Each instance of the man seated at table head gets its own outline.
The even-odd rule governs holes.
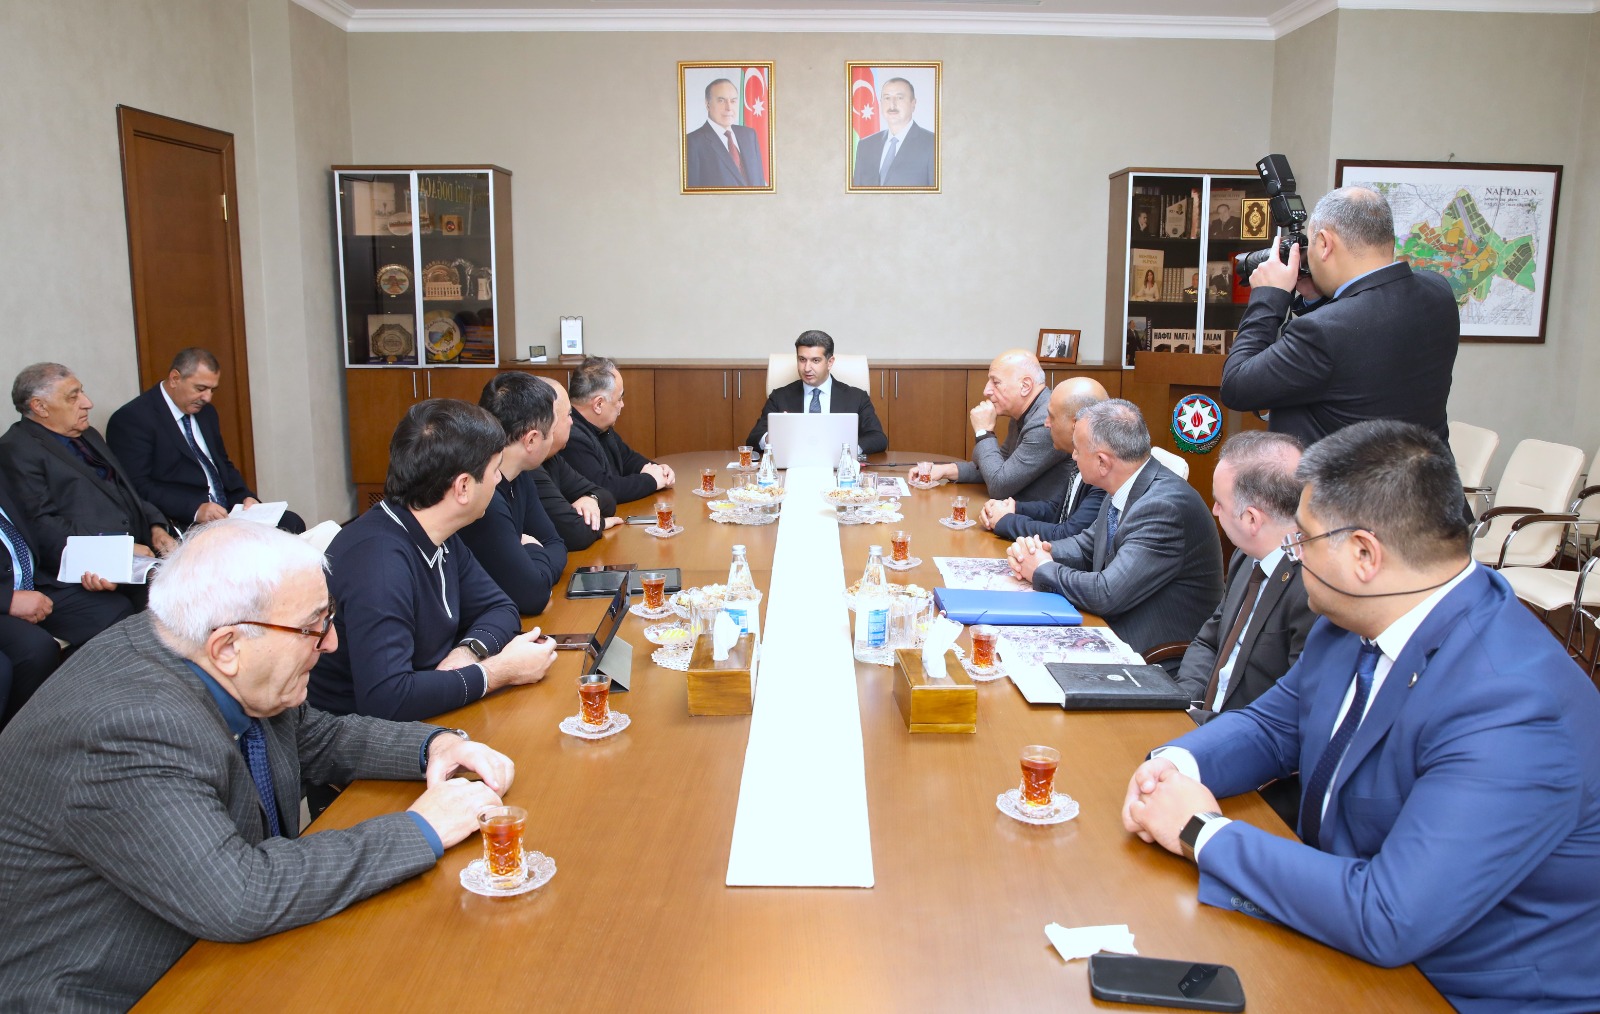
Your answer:
[[[507,438],[499,422],[482,408],[452,399],[428,399],[410,408],[392,437],[384,499],[338,533],[328,547],[329,587],[339,609],[335,620],[339,644],[319,660],[311,673],[310,700],[315,707],[336,714],[360,714],[399,720],[416,720],[459,708],[503,687],[539,682],[554,660],[554,646],[535,629],[521,634],[518,609],[472,555],[458,532],[485,513],[500,479],[499,464]]]
[[[536,615],[544,610],[567,562],[568,550],[541,502],[533,472],[552,452],[556,402],[555,389],[529,374],[507,372],[495,376],[484,388],[478,403],[501,424],[507,440],[500,463],[501,480],[484,515],[461,530],[460,535],[476,559],[524,615]]]
[[[1098,517],[1087,529],[1068,539],[1052,542],[1024,535],[1007,551],[1015,573],[1039,590],[1058,592],[1083,611],[1101,615],[1116,634],[1141,654],[1165,643],[1191,641],[1222,595],[1222,560],[1215,525],[1201,497],[1188,483],[1151,456],[1150,436],[1138,407],[1124,399],[1109,399],[1080,410],[1075,425],[1073,456],[1085,481],[1107,492]]]
[[[176,546],[160,509],[142,498],[131,483],[126,468],[88,421],[93,403],[73,371],[57,363],[35,363],[19,372],[12,386],[12,401],[21,418],[0,439],[0,467],[33,532],[38,565],[48,574],[59,573],[60,558],[69,536],[132,534],[135,555],[164,555]],[[141,609],[145,604],[146,586],[129,584],[112,586],[90,575],[84,585],[101,591],[113,587]]]
[[[623,523],[617,512],[617,501],[611,492],[578,472],[558,453],[568,445],[573,427],[569,398],[565,387],[553,379],[541,376],[536,379],[551,388],[555,399],[555,419],[552,425],[552,443],[543,462],[531,472],[545,510],[569,550],[576,551],[588,548],[608,530]]]
[[[972,461],[934,464],[919,463],[916,472],[963,483],[985,483],[990,498],[1029,501],[1057,501],[1064,495],[1071,473],[1060,466],[1070,457],[1055,446],[1046,420],[1050,398],[1044,371],[1033,353],[1017,348],[1003,353],[991,363],[983,399],[968,413],[976,439]],[[999,442],[994,431],[999,414],[1012,419],[1006,439]]]
[[[1058,383],[1051,393],[1047,409],[1047,424],[1053,446],[1069,456],[1061,466],[1070,477],[1062,497],[1054,501],[1018,501],[1012,497],[988,500],[980,515],[981,525],[1011,542],[1025,535],[1034,535],[1049,541],[1067,538],[1086,529],[1098,514],[1105,491],[1083,480],[1071,456],[1077,413],[1089,405],[1110,397],[1101,384],[1089,377],[1073,377]]]
[[[1384,420],[1357,423],[1308,448],[1297,472],[1305,484],[1289,552],[1301,561],[1311,606],[1321,615],[1297,664],[1265,694],[1154,751],[1130,781],[1122,819],[1130,832],[1196,859],[1200,901],[1282,923],[1327,945],[1381,966],[1413,963],[1460,1010],[1593,1011],[1600,993],[1600,767],[1600,698],[1593,685],[1496,572],[1474,564],[1460,510],[1461,484],[1447,445],[1415,424]],[[1303,787],[1298,841],[1220,817],[1217,801],[1299,769]]]
[[[0,936],[0,995],[21,1010],[127,1010],[197,939],[247,941],[316,921],[432,867],[447,848],[475,831],[475,814],[509,788],[515,771],[509,758],[440,727],[328,715],[305,705],[308,669],[337,639],[321,556],[306,542],[252,521],[228,520],[197,528],[154,574],[149,610],[114,627],[70,659],[0,736],[0,900],[7,928]],[[407,810],[300,838],[300,778],[344,782],[355,778],[421,779],[428,787]],[[449,777],[460,767],[479,773],[481,782]]]
[[[567,443],[560,453],[567,463],[586,478],[610,492],[618,504],[642,499],[674,484],[675,476],[670,466],[654,463],[629,447],[614,429],[624,407],[624,383],[619,370],[609,358],[587,357],[571,371],[570,384],[572,423]]]
[[[211,401],[222,380],[219,360],[206,349],[191,346],[176,353],[167,377],[118,409],[110,418],[106,437],[112,450],[127,468],[128,478],[139,494],[162,510],[173,524],[185,527],[226,517],[233,506],[251,507],[260,501],[229,457],[223,441],[218,414]],[[277,526],[296,535],[306,529],[301,517],[286,510]]]
[[[745,443],[765,452],[769,446],[769,416],[773,413],[855,413],[858,418],[858,446],[862,454],[880,453],[888,448],[888,439],[867,392],[844,383],[831,373],[835,358],[835,342],[831,336],[821,330],[808,330],[801,333],[795,342],[797,368],[799,379],[770,392],[757,421]]]

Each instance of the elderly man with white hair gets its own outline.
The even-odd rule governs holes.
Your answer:
[[[244,942],[315,921],[432,867],[448,848],[473,833],[478,809],[497,803],[514,776],[512,761],[454,729],[319,712],[305,705],[309,669],[337,641],[321,554],[300,539],[252,522],[224,520],[196,528],[156,571],[147,612],[128,618],[84,647],[26,704],[0,738],[0,905],[8,928],[0,937],[0,994],[19,1010],[123,1010],[133,1004],[198,938]],[[299,816],[300,781],[343,782],[356,778],[423,779],[428,787],[405,811],[301,838]],[[464,767],[482,781],[451,777]]]

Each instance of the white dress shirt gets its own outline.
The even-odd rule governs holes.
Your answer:
[[[1233,646],[1227,659],[1219,671],[1217,692],[1213,701],[1207,702],[1206,706],[1212,710],[1220,710],[1230,685],[1232,671],[1237,660],[1243,639],[1243,633],[1248,630],[1255,610],[1267,588],[1267,579],[1273,574],[1285,554],[1281,546],[1275,548],[1254,565],[1261,567],[1265,576],[1260,583],[1255,600],[1248,605],[1249,616],[1239,638]]]

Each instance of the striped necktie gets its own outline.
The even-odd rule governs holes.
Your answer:
[[[31,551],[22,536],[20,531],[7,516],[4,511],[0,509],[0,533],[10,544],[19,566],[19,580],[16,585],[16,590],[34,590],[34,571]]]

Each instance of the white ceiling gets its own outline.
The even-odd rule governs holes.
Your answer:
[[[1580,14],[1600,13],[1600,0],[294,0],[299,4],[349,32],[639,31],[876,32],[1261,39],[1275,39],[1335,9],[1427,10],[1432,11]]]

